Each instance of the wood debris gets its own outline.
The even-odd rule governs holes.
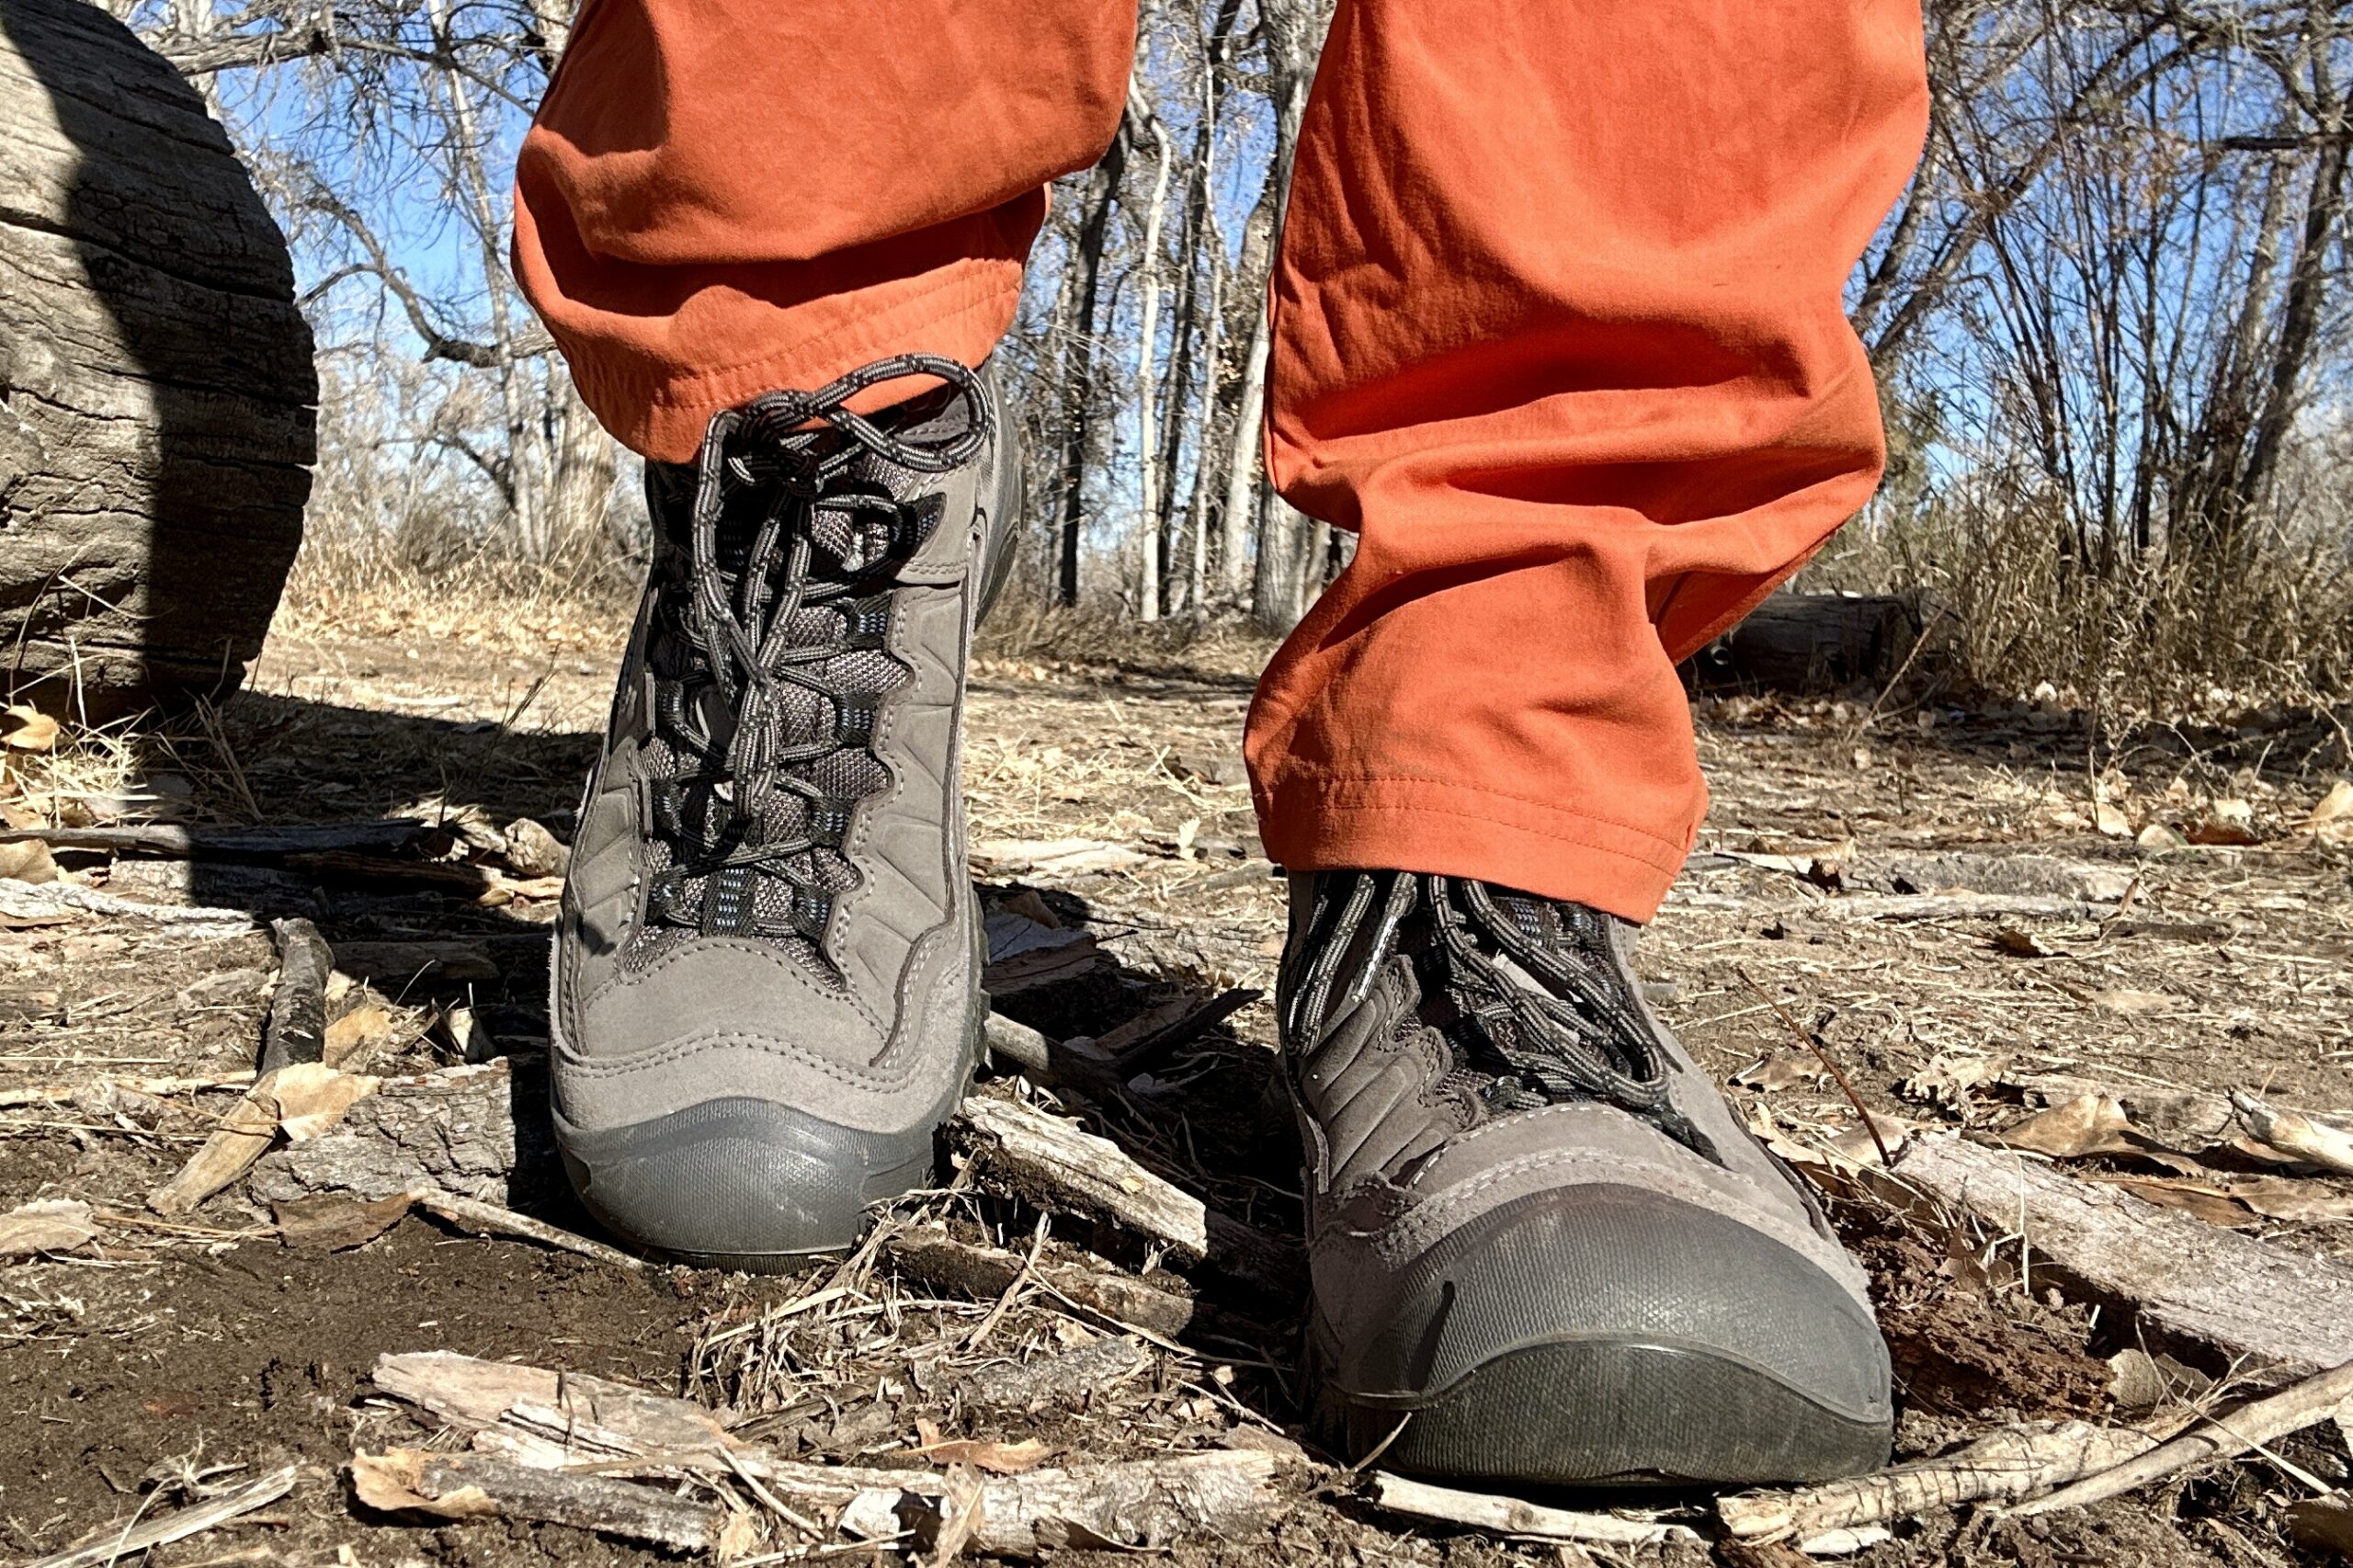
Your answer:
[[[255,1511],[289,1494],[295,1487],[298,1467],[289,1464],[266,1473],[246,1486],[220,1496],[165,1514],[105,1528],[85,1545],[23,1564],[21,1568],[105,1568],[162,1545],[185,1540]]]
[[[1024,1103],[984,1095],[972,1095],[952,1123],[960,1139],[987,1160],[986,1170],[1040,1207],[1120,1224],[1162,1244],[1184,1260],[1198,1261],[1210,1252],[1206,1208],[1200,1200],[1143,1168],[1117,1145]]]
[[[968,1396],[977,1403],[995,1409],[1032,1412],[1064,1403],[1079,1404],[1147,1369],[1150,1358],[1135,1342],[1123,1336],[1105,1336],[1077,1347],[1024,1364],[1009,1362],[983,1369],[967,1381]]]
[[[2333,1416],[2353,1405],[2353,1357],[2343,1363],[2271,1395],[2240,1405],[2227,1414],[2201,1421],[2181,1435],[2012,1511],[2025,1515],[2044,1513],[2103,1501],[2205,1461],[2242,1454]]]
[[[1972,1216],[1997,1235],[2024,1235],[2029,1243],[2028,1271],[2040,1260],[2068,1285],[2125,1307],[2149,1341],[2183,1340],[2227,1358],[2247,1358],[2299,1373],[2353,1360],[2353,1267],[2200,1221],[2106,1185],[2077,1181],[2026,1156],[1984,1148],[1949,1133],[1914,1137],[1891,1172],[1869,1174],[1874,1190],[1898,1201],[1928,1199],[1930,1223],[1937,1207]]]
[[[646,1268],[643,1260],[622,1252],[609,1244],[571,1233],[501,1206],[426,1187],[407,1196],[413,1203],[462,1229],[482,1234],[502,1235],[526,1240],[633,1272]]]
[[[354,1105],[376,1090],[381,1080],[367,1075],[344,1074],[319,1062],[299,1062],[263,1075],[174,1178],[149,1197],[149,1206],[163,1215],[185,1215],[246,1173],[264,1155],[281,1131],[293,1143],[313,1139],[335,1126]]]
[[[1179,1336],[1206,1316],[1222,1318],[1187,1295],[1160,1288],[1119,1272],[1077,1262],[1029,1261],[1011,1252],[959,1242],[936,1228],[921,1228],[892,1234],[885,1249],[903,1274],[928,1287],[983,1300],[998,1299],[1029,1270],[1043,1287],[1083,1308],[1167,1338]]]
[[[1371,1498],[1378,1506],[1393,1511],[1487,1529],[1506,1535],[1620,1546],[1654,1545],[1672,1541],[1698,1541],[1699,1533],[1685,1524],[1624,1518],[1615,1514],[1573,1511],[1533,1504],[1517,1497],[1460,1490],[1413,1480],[1379,1471],[1371,1478]]]
[[[2156,1438],[2140,1431],[2071,1421],[1992,1432],[1951,1455],[1792,1492],[1737,1494],[1718,1499],[1718,1514],[1733,1537],[1813,1540],[1829,1532],[1906,1518],[1938,1508],[1984,1501],[2008,1501],[2033,1496],[2077,1478],[2105,1470],[2156,1447]]]
[[[265,1075],[295,1063],[323,1062],[326,1051],[326,985],[335,966],[334,952],[310,920],[293,917],[272,922],[272,930],[279,950],[280,967],[267,1018],[258,1070]]]
[[[355,1494],[365,1506],[390,1512],[417,1512],[451,1520],[507,1517],[561,1524],[682,1551],[716,1552],[722,1562],[745,1554],[757,1539],[748,1515],[720,1503],[679,1496],[663,1489],[597,1475],[559,1473],[483,1454],[451,1454],[394,1449],[381,1454],[356,1454],[349,1468]]]
[[[2341,1174],[2353,1175],[2353,1131],[2326,1120],[2273,1108],[2251,1095],[2234,1091],[2228,1098],[2251,1136],[2292,1159]]]

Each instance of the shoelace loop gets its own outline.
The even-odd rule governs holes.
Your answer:
[[[847,651],[884,647],[890,621],[889,583],[873,580],[921,546],[931,518],[919,505],[844,479],[868,457],[913,473],[946,474],[972,460],[991,439],[995,412],[983,382],[959,361],[914,354],[870,364],[813,392],[776,392],[713,417],[699,455],[685,554],[688,596],[669,627],[689,652],[688,673],[657,685],[657,721],[676,748],[682,765],[656,788],[654,827],[673,843],[673,863],[654,886],[649,908],[655,920],[708,933],[823,938],[835,893],[790,869],[793,858],[842,846],[857,800],[835,798],[794,771],[847,748],[871,748],[878,714],[875,697],[847,692],[825,675],[826,663]],[[970,414],[960,430],[936,437],[889,430],[848,406],[861,392],[891,381],[926,374],[946,383]],[[834,714],[830,730],[800,741],[787,739],[787,705],[797,691],[820,698]],[[745,491],[764,500],[739,558],[731,559],[722,534],[731,495]],[[782,922],[763,915],[755,879],[773,876],[789,884]],[[779,791],[800,797],[799,828],[777,835],[770,809]],[[733,720],[723,743],[706,722],[699,697],[710,687]],[[811,636],[803,612],[825,607],[835,610],[835,634]],[[688,796],[699,809],[701,832],[688,829]]]

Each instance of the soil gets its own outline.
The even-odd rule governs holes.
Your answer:
[[[367,1374],[380,1352],[444,1348],[597,1374],[726,1403],[763,1436],[822,1460],[903,1459],[921,1418],[954,1436],[1040,1439],[1063,1455],[1129,1458],[1275,1432],[1313,1449],[1297,1405],[1296,1309],[1198,1269],[1183,1281],[1255,1337],[1147,1349],[1144,1375],[1074,1404],[1009,1414],[967,1398],[974,1370],[1054,1355],[1097,1332],[1034,1293],[1010,1304],[938,1300],[882,1270],[820,1310],[778,1315],[837,1278],[833,1261],[779,1278],[615,1267],[410,1217],[368,1245],[333,1254],[288,1248],[239,1188],[170,1223],[142,1208],[233,1101],[233,1094],[142,1093],[107,1084],[250,1068],[276,964],[266,934],[204,939],[98,916],[0,933],[0,1089],[71,1084],[74,1097],[0,1109],[0,1206],[71,1196],[115,1215],[98,1251],[0,1265],[0,1552],[37,1558],[170,1496],[210,1466],[301,1463],[303,1480],[283,1504],[152,1554],[155,1563],[636,1563],[654,1554],[574,1530],[494,1521],[424,1526],[357,1506],[339,1477],[354,1449],[455,1440],[373,1392]],[[2353,1107],[2353,857],[2294,825],[2348,766],[2344,732],[2323,721],[2252,712],[2096,745],[2082,716],[2018,705],[1910,709],[1711,698],[1694,705],[1716,803],[1693,865],[1643,945],[1644,979],[1703,1064],[1727,1083],[1794,1046],[1768,996],[1821,1041],[1873,1111],[1933,1124],[1999,1125],[2023,1109],[2005,1082],[2031,1072],[2268,1096],[2312,1108]],[[1108,960],[1086,975],[1005,997],[1001,1010],[1058,1036],[1102,1036],[1173,998],[1270,986],[1284,919],[1281,881],[1259,855],[1237,753],[1255,649],[1238,645],[1158,663],[993,656],[977,665],[966,767],[985,898],[1093,934]],[[203,822],[319,822],[396,814],[564,826],[602,722],[618,630],[595,628],[555,653],[526,631],[489,623],[436,633],[278,636],[248,691],[204,727],[129,742],[128,768],[172,814]],[[1921,1235],[1869,1209],[1833,1211],[1871,1273],[1904,1391],[1900,1451],[1932,1454],[2003,1420],[2116,1415],[2106,1358],[2131,1343],[2086,1305],[2017,1283],[1994,1246]],[[437,885],[60,854],[120,895],[312,916],[333,942],[465,938],[492,957],[494,980],[381,979],[335,1006],[382,1005],[389,1022],[356,1064],[381,1074],[454,1061],[445,1009],[460,1002],[518,1059],[544,1045],[546,891],[516,878],[487,903]],[[1273,1021],[1264,1000],[1156,1055],[1125,1091],[1071,1108],[1225,1212],[1279,1234],[1297,1226],[1296,1152],[1269,1098]],[[2279,1508],[2307,1493],[2283,1469],[2247,1463],[2079,1513],[2017,1521],[1932,1515],[1853,1560],[1870,1565],[2297,1562]],[[1574,1555],[1382,1515],[1330,1470],[1292,1469],[1270,1534],[1173,1553],[1180,1563],[1578,1562]],[[2010,892],[2105,871],[2132,883],[2124,919],[1828,920],[1824,883],[1863,888],[1908,866],[1946,884]],[[1832,1138],[1856,1119],[1826,1074],[1787,1062],[1732,1096],[1791,1139]],[[991,843],[1069,837],[1142,849],[1140,864],[1024,880],[990,867]],[[958,1234],[1027,1251],[1037,1212],[966,1187],[931,1204]],[[2245,820],[2253,844],[2149,849],[2098,826],[2128,829]],[[1954,1055],[2006,1059],[2006,1070],[1936,1105],[1900,1087]],[[1116,1238],[1055,1223],[1040,1256],[1146,1261]],[[2346,1444],[2325,1426],[2278,1452],[2333,1484],[2347,1478]],[[574,1230],[592,1228],[541,1170],[517,1176],[517,1204]],[[2263,1222],[2303,1247],[2353,1256],[2348,1227]],[[1703,1562],[1706,1547],[1621,1553],[1624,1562]]]

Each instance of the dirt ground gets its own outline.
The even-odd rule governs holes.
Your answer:
[[[0,931],[0,1211],[34,1199],[79,1198],[108,1215],[97,1250],[0,1265],[0,1555],[36,1557],[202,1488],[212,1467],[301,1463],[302,1481],[283,1504],[152,1554],[155,1563],[634,1563],[654,1554],[571,1529],[492,1521],[425,1527],[358,1506],[339,1474],[355,1449],[440,1440],[367,1381],[380,1352],[447,1349],[614,1377],[725,1403],[767,1437],[817,1460],[904,1460],[916,1423],[1097,1459],[1284,1438],[1313,1448],[1298,1404],[1296,1308],[1198,1270],[1182,1286],[1226,1308],[1223,1333],[1148,1350],[1142,1375],[1076,1405],[1006,1415],[963,1397],[973,1371],[1055,1354],[1100,1331],[1045,1296],[944,1301],[881,1269],[845,1278],[831,1262],[778,1278],[614,1267],[411,1217],[354,1251],[283,1246],[267,1211],[234,1188],[179,1221],[143,1209],[236,1096],[113,1087],[138,1078],[228,1076],[251,1067],[277,962],[267,933],[211,937],[96,915]],[[2059,705],[1925,706],[1704,697],[1694,705],[1716,802],[1695,860],[1643,943],[1643,978],[1700,1060],[1788,1139],[1831,1139],[1857,1119],[1781,1017],[1817,1033],[1873,1110],[1935,1125],[2002,1123],[2025,1109],[2005,1078],[2063,1073],[2113,1085],[2259,1089],[2290,1105],[2353,1108],[2353,854],[2295,826],[2352,763],[2344,729],[2324,719],[2217,710],[2109,748]],[[1094,935],[1108,962],[1003,999],[1000,1010],[1057,1036],[1102,1036],[1172,999],[1270,987],[1284,914],[1279,882],[1258,853],[1237,752],[1253,648],[1118,663],[995,655],[976,666],[966,767],[985,895]],[[138,813],[234,824],[342,821],[396,814],[564,826],[602,721],[618,634],[611,625],[544,616],[495,624],[375,621],[356,633],[298,624],[273,640],[254,686],[210,722],[13,770],[15,798],[54,822]],[[58,862],[125,898],[312,915],[336,944],[462,937],[495,970],[462,982],[384,974],[337,1005],[383,1006],[367,1071],[414,1071],[455,1059],[445,1011],[459,1002],[521,1063],[544,1048],[546,885],[512,878],[497,891],[60,852]],[[2106,1358],[2129,1345],[2110,1315],[1849,1205],[1836,1216],[1870,1267],[1904,1388],[1900,1451],[1924,1455],[2006,1418],[2117,1413]],[[1156,1060],[1122,1092],[1070,1108],[1225,1213],[1281,1235],[1297,1224],[1295,1149],[1269,1096],[1272,1016],[1262,999]],[[1870,1564],[2302,1562],[2279,1520],[2305,1486],[2279,1464],[2250,1461],[2076,1514],[1988,1523],[1934,1514],[1853,1560]],[[1330,1468],[1287,1466],[1285,1512],[1267,1533],[1175,1553],[1186,1563],[1582,1562],[1570,1554],[1381,1514]],[[1945,887],[2056,894],[2109,878],[2131,890],[2112,918],[1836,919],[1832,889]],[[956,1233],[1026,1251],[1040,1235],[1036,1211],[968,1185],[926,1201]],[[1022,844],[1072,838],[1124,848],[1101,869],[1024,871]],[[2348,1477],[2345,1437],[2326,1425],[2278,1454],[2331,1485]],[[2353,1227],[2243,1216],[2246,1229],[2353,1257]],[[517,1206],[589,1229],[543,1169],[517,1176]],[[1991,1060],[2004,1071],[1938,1098],[1938,1062]],[[1600,1561],[1704,1562],[1705,1545],[1594,1553]],[[1049,1258],[1088,1243],[1127,1265],[1117,1243],[1061,1227],[1040,1242]],[[2178,1368],[2184,1397],[2222,1368]]]

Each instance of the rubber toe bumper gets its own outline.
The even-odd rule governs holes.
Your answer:
[[[632,1243],[700,1266],[768,1272],[788,1268],[805,1255],[842,1250],[856,1244],[865,1225],[867,1206],[928,1184],[935,1165],[935,1133],[928,1126],[890,1134],[837,1127],[783,1106],[751,1098],[725,1098],[697,1105],[646,1122],[597,1131],[579,1130],[555,1116],[555,1130],[570,1177],[585,1205],[606,1227]]]
[[[1812,1261],[1737,1220],[1644,1189],[1602,1184],[1531,1196],[1496,1210],[1448,1237],[1398,1277],[1393,1311],[1361,1345],[1341,1347],[1317,1318],[1321,1415],[1353,1458],[1396,1433],[1382,1462],[1427,1474],[1544,1484],[1727,1483],[1823,1480],[1870,1471],[1886,1460],[1893,1419],[1886,1346],[1866,1308]]]

